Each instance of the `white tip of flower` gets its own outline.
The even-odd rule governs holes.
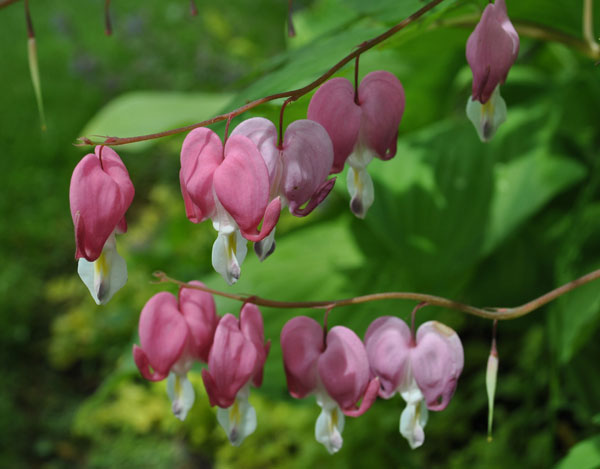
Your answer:
[[[247,242],[238,229],[230,233],[219,232],[218,236],[213,245],[212,256],[212,264],[214,268],[225,280],[230,285],[236,283],[241,274],[241,265],[247,254]]]
[[[274,251],[276,246],[275,239],[275,232],[276,228],[274,227],[270,233],[266,237],[260,241],[254,243],[254,250],[257,256],[261,262],[271,255]]]
[[[78,273],[83,282],[88,288],[92,297],[98,305],[107,303],[117,291],[121,289],[127,281],[127,269],[125,260],[117,253],[116,246],[115,237],[113,233],[108,239],[99,258],[92,262],[90,262],[81,257],[78,262]]]
[[[248,401],[247,391],[245,396],[241,389],[233,405],[226,409],[220,408],[217,411],[217,419],[219,423],[225,431],[232,446],[239,446],[244,440],[244,439],[255,431],[257,424],[256,411]]]
[[[367,212],[374,200],[374,188],[372,180],[366,169],[367,168],[354,168],[353,166],[349,166],[347,174],[347,185],[350,196],[351,196],[350,207],[355,216],[362,219],[365,218]]]
[[[187,379],[187,375],[181,375],[171,372],[168,377],[167,384],[167,393],[172,403],[172,412],[179,420],[184,421],[195,400],[195,394],[191,382]]]
[[[343,444],[343,439],[341,435],[344,428],[345,421],[345,417],[337,404],[327,396],[317,396],[317,403],[322,407],[322,411],[317,419],[315,427],[315,437],[318,442],[324,445],[327,450],[330,454],[334,454],[340,450]]]
[[[469,97],[467,104],[466,111],[467,116],[476,128],[479,137],[482,142],[488,142],[495,134],[499,126],[506,120],[507,112],[506,104],[499,92],[500,84],[495,89],[490,98],[485,104],[481,104],[480,102]]]
[[[492,428],[494,405],[494,401],[497,379],[499,361],[497,353],[492,352],[489,356],[487,364],[486,377],[486,388],[488,400],[488,441],[492,441]]]
[[[428,419],[428,410],[422,394],[413,379],[413,381],[410,386],[406,391],[400,394],[407,403],[407,404],[401,415],[399,428],[400,432],[407,440],[412,450],[422,446],[425,438],[424,429]]]

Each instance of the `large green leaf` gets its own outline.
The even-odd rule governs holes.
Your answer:
[[[575,445],[570,451],[567,456],[560,461],[555,467],[555,469],[593,469],[600,466],[600,435],[596,435]]]
[[[166,130],[208,119],[218,114],[230,100],[231,96],[227,94],[161,92],[144,91],[128,93],[117,98],[109,103],[96,114],[82,130],[81,135],[91,137],[96,135],[105,136],[129,137],[143,135]],[[149,140],[125,146],[128,151],[141,151],[154,144],[158,140]]]

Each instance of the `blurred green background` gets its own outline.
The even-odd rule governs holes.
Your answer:
[[[315,0],[294,3],[297,38],[286,38],[287,2],[270,0],[197,1],[200,15],[191,18],[187,0],[112,2],[113,37],[104,37],[102,0],[30,2],[36,34],[48,131],[41,133],[27,64],[26,31],[21,2],[0,11],[0,181],[1,185],[0,354],[0,466],[57,468],[268,467],[466,467],[591,468],[600,466],[599,287],[592,283],[519,320],[499,324],[498,336],[500,359],[493,442],[486,442],[487,405],[484,380],[492,323],[430,306],[419,312],[418,321],[435,318],[458,330],[465,348],[465,368],[453,400],[444,412],[430,414],[424,447],[411,451],[398,432],[401,398],[377,402],[365,416],[347,420],[342,451],[331,457],[314,439],[314,423],[319,411],[312,398],[297,402],[287,394],[278,339],[282,325],[294,315],[314,312],[264,309],[266,336],[273,341],[263,387],[250,395],[258,413],[259,429],[238,448],[229,446],[204,393],[198,366],[190,375],[198,397],[184,424],[171,415],[164,382],[151,384],[141,378],[131,357],[140,309],[151,295],[172,286],[150,284],[152,271],[161,270],[182,280],[199,279],[213,287],[283,300],[333,299],[381,291],[417,291],[446,296],[480,306],[515,306],[600,266],[600,70],[590,59],[564,45],[522,37],[519,59],[502,90],[510,115],[490,145],[480,143],[463,110],[470,92],[470,73],[463,54],[470,29],[446,26],[478,14],[487,2],[448,0],[426,18],[361,57],[360,75],[383,68],[395,73],[405,86],[407,103],[395,160],[371,163],[377,199],[364,222],[350,214],[343,173],[333,193],[318,211],[303,220],[284,214],[277,228],[277,251],[262,265],[249,253],[239,282],[231,289],[211,270],[210,253],[215,234],[209,223],[194,226],[186,219],[178,185],[179,151],[183,136],[117,149],[128,168],[137,193],[128,214],[129,232],[116,241],[129,269],[129,283],[105,307],[97,307],[77,276],[68,195],[71,170],[89,149],[71,145],[80,135],[137,135],[192,123],[239,106],[245,101],[307,84],[366,39],[375,36],[423,5],[419,0]],[[580,38],[582,1],[507,0],[512,20],[533,21]],[[369,323],[380,315],[394,314],[406,319],[413,305],[409,302],[382,302],[333,310],[329,323],[349,325],[362,337]],[[286,123],[305,116],[309,95],[286,108]],[[279,102],[246,113],[277,119]],[[219,313],[238,312],[241,305],[217,299]],[[347,66],[339,75],[351,77],[353,69]]]

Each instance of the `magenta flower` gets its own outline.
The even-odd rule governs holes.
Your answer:
[[[315,394],[317,402],[322,411],[317,420],[315,430],[315,437],[332,454],[340,450],[343,442],[341,434],[344,426],[344,415],[355,417],[361,415],[368,410],[376,398],[379,385],[378,379],[371,376],[366,350],[362,342],[352,330],[342,326],[333,327],[326,335],[324,330],[315,320],[301,315],[288,321],[281,332],[281,343],[285,370],[289,392],[294,398],[303,398],[310,394]]]
[[[279,218],[282,203],[279,198],[269,199],[270,190],[269,175],[266,165],[255,144],[246,137],[239,135],[231,136],[224,147],[219,137],[211,129],[199,128],[189,133],[182,146],[180,180],[187,216],[192,222],[197,223],[210,218],[219,234],[213,246],[212,257],[213,266],[229,284],[235,283],[240,275],[240,266],[247,252],[245,240],[260,241],[272,231]],[[259,233],[258,226],[262,220],[262,227]]]
[[[318,123],[308,120],[296,120],[288,126],[281,146],[278,146],[278,133],[272,122],[264,118],[256,117],[243,122],[235,128],[231,135],[243,135],[255,143],[263,158],[268,169],[271,190],[270,201],[278,197],[282,200],[282,208],[289,204],[289,211],[296,216],[306,216],[325,199],[333,187],[336,178],[327,180],[333,161],[333,147],[327,131]],[[274,241],[275,229],[268,236],[254,245],[259,259],[263,260],[273,252],[275,245]]]
[[[232,314],[227,314],[222,318],[217,327],[208,360],[208,368],[201,372],[211,406],[218,406],[217,419],[226,432],[231,443],[236,447],[249,435],[254,432],[257,423],[255,410],[248,402],[250,383],[259,388],[262,382],[263,369],[270,346],[270,342],[264,343],[263,321],[259,308],[252,304],[245,304],[241,309],[239,322]]]
[[[369,327],[365,336],[366,349],[371,369],[381,382],[380,396],[388,400],[398,391],[407,403],[400,420],[400,433],[406,438],[413,449],[422,445],[424,441],[424,429],[428,416],[428,410],[441,411],[447,406],[455,390],[458,378],[462,372],[464,359],[462,344],[457,334],[450,328],[436,321],[428,321],[420,326],[414,340],[406,323],[397,317],[386,316],[376,319]]]
[[[508,17],[505,0],[497,0],[494,4],[487,5],[479,22],[467,41],[466,52],[466,57],[473,74],[472,94],[467,104],[467,115],[475,126],[482,141],[490,141],[500,124],[506,120],[506,105],[500,94],[499,86],[505,82],[510,68],[517,59],[519,48],[519,37]]]
[[[139,334],[141,346],[133,345],[134,360],[143,377],[152,381],[160,381],[168,376],[167,391],[172,403],[172,409],[175,416],[181,420],[184,420],[195,399],[193,388],[186,375],[195,361],[206,362],[219,319],[215,311],[214,299],[209,293],[189,288],[180,288],[178,300],[169,292],[162,292],[155,295],[148,301],[142,310],[139,322]],[[188,284],[203,286],[201,282],[193,281]]]
[[[88,154],[78,163],[73,172],[70,185],[70,209],[75,229],[76,251],[75,257],[78,261],[78,272],[97,304],[105,304],[127,281],[127,271],[125,262],[116,249],[115,233],[123,233],[127,231],[125,214],[134,197],[134,188],[126,168],[115,151],[106,146],[96,146],[94,154]]]
[[[374,199],[373,183],[366,168],[374,157],[387,160],[395,156],[397,143],[398,129],[405,107],[405,97],[402,85],[394,75],[385,71],[376,71],[368,74],[361,82],[356,95],[353,85],[345,78],[335,78],[328,81],[317,90],[310,102],[307,117],[323,125],[331,137],[334,149],[334,162],[330,173],[341,172],[347,160],[350,166],[347,176],[347,183],[351,198],[350,207],[356,216],[363,218]]]

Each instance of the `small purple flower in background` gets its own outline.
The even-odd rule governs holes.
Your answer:
[[[257,423],[256,412],[248,400],[251,384],[258,388],[262,383],[263,369],[270,346],[270,342],[264,343],[263,320],[259,308],[252,304],[245,304],[241,309],[239,322],[232,314],[226,314],[220,321],[215,332],[213,344],[208,359],[208,369],[202,370],[203,381],[212,406],[218,406],[217,419],[225,431],[232,445],[239,446],[246,437],[255,431]]]
[[[142,310],[139,322],[139,334],[141,346],[133,345],[134,360],[143,377],[151,381],[161,381],[168,376],[167,391],[172,403],[172,409],[175,416],[183,422],[194,402],[195,397],[193,388],[186,375],[195,361],[206,362],[219,319],[215,311],[215,303],[211,294],[195,289],[180,288],[178,300],[169,292],[162,292],[155,295],[148,301]],[[204,286],[201,282],[193,281],[188,284]]]
[[[268,169],[256,145],[246,137],[240,135],[230,136],[224,147],[219,137],[210,129],[198,128],[188,134],[182,146],[180,180],[187,216],[195,224],[210,218],[218,235],[213,247],[212,256],[213,267],[230,285],[238,281],[241,271],[240,266],[247,253],[246,240],[257,242],[266,237],[273,229],[278,220],[281,209],[281,201],[278,197],[270,201],[270,186]],[[257,228],[262,220],[262,227],[260,233]]]
[[[333,327],[326,335],[324,329],[314,319],[304,316],[298,316],[287,322],[281,332],[281,344],[288,389],[293,397],[300,399],[314,393],[318,404],[322,409],[315,426],[315,438],[332,454],[340,450],[343,444],[342,433],[344,426],[344,415],[356,417],[367,411],[376,399],[379,386],[378,378],[372,378],[365,348],[358,336],[351,330],[342,326]]]
[[[330,172],[335,173],[342,172],[346,160],[350,166],[347,175],[348,190],[351,196],[350,208],[357,217],[364,218],[374,199],[373,183],[366,168],[374,157],[387,160],[395,156],[397,143],[398,129],[405,107],[405,94],[400,81],[392,74],[386,71],[374,71],[365,76],[359,85],[357,95],[352,84],[346,78],[335,78],[328,81],[319,88],[312,98],[308,108],[307,117],[323,125],[329,134],[334,146],[334,162]]]
[[[450,328],[436,321],[428,321],[420,326],[414,339],[405,322],[396,317],[387,316],[376,319],[369,327],[365,336],[366,349],[371,369],[381,382],[380,396],[388,400],[398,391],[407,404],[400,418],[400,433],[406,438],[413,449],[422,445],[424,441],[424,428],[428,418],[428,410],[440,411],[446,408],[455,390],[458,378],[462,372],[464,360],[462,344],[457,334]]]
[[[96,146],[94,154],[88,154],[78,163],[73,172],[70,185],[70,209],[75,229],[76,251],[75,257],[78,261],[78,273],[97,304],[105,304],[127,282],[127,270],[125,260],[117,253],[115,234],[125,233],[127,229],[125,214],[134,197],[134,188],[126,168],[115,151],[106,146]]]
[[[466,113],[469,119],[473,122],[482,141],[489,141],[493,136],[498,128],[506,119],[506,105],[500,94],[500,85],[504,83],[510,68],[517,59],[519,48],[519,37],[508,17],[505,0],[496,0],[494,4],[487,4],[480,21],[473,32],[469,37],[466,48],[466,57],[473,74],[472,96],[468,100]]]
[[[336,178],[327,180],[333,161],[333,147],[327,131],[318,123],[308,120],[296,120],[287,127],[282,144],[278,147],[278,133],[273,123],[265,118],[256,117],[244,121],[234,129],[231,136],[240,135],[247,137],[256,144],[268,169],[271,189],[270,200],[280,197],[283,209],[288,204],[290,213],[299,217],[308,215],[325,199],[333,187]],[[261,261],[273,252],[275,247],[275,228],[267,237],[255,244],[255,250]]]

